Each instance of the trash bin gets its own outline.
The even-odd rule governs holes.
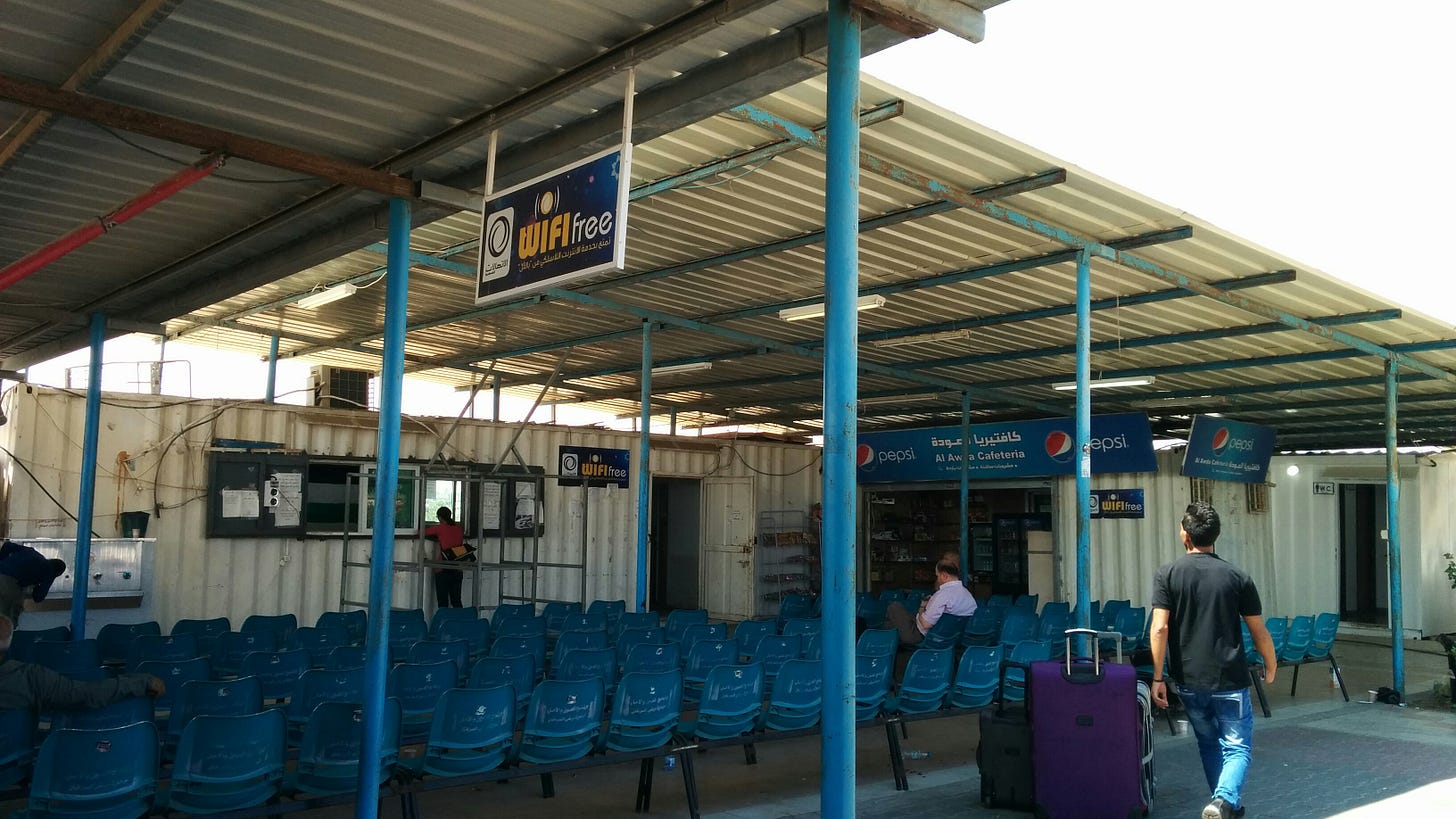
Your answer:
[[[121,536],[126,537],[145,537],[150,516],[149,512],[141,511],[121,512],[120,519]]]

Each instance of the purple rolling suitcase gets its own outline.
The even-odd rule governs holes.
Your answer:
[[[1131,819],[1144,816],[1149,806],[1144,797],[1143,710],[1138,701],[1136,670],[1131,665],[1103,664],[1097,656],[1089,660],[1072,660],[1072,637],[1082,633],[1096,638],[1093,630],[1075,629],[1067,630],[1067,660],[1032,663],[1027,702],[1032,724],[1032,759],[1036,814],[1047,819]]]

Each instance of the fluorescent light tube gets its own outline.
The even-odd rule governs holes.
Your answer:
[[[946,342],[961,341],[971,338],[971,331],[967,329],[941,331],[871,340],[870,345],[879,348]]]
[[[297,301],[296,306],[303,309],[314,309],[353,295],[357,292],[357,288],[354,284],[345,283],[325,289],[313,292]]]
[[[939,399],[940,393],[921,393],[914,394],[887,396],[878,396],[859,399],[860,405],[884,405],[933,401]]]
[[[1136,376],[1134,377],[1098,379],[1089,380],[1088,387],[1092,389],[1139,386],[1151,385],[1155,383],[1155,376]],[[1054,390],[1073,391],[1077,389],[1077,383],[1073,381],[1052,384]]]
[[[822,302],[795,307],[787,308],[779,311],[778,315],[780,319],[787,321],[796,321],[823,317],[826,313],[826,305]],[[882,295],[870,295],[857,298],[856,309],[861,311],[882,307],[887,302]]]
[[[651,368],[651,374],[656,376],[707,370],[711,369],[712,362],[695,362],[657,367]]]

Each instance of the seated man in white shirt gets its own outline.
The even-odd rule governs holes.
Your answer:
[[[898,631],[901,643],[908,645],[918,645],[925,635],[944,614],[971,616],[978,607],[973,597],[960,579],[960,570],[957,563],[943,558],[936,566],[936,589],[930,597],[923,600],[916,615],[912,616],[900,602],[892,602],[887,609],[887,623]]]

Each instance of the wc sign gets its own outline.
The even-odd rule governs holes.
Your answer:
[[[625,489],[629,487],[630,463],[630,451],[625,449],[613,449],[588,447],[560,446],[558,461],[558,486],[614,486]]]

